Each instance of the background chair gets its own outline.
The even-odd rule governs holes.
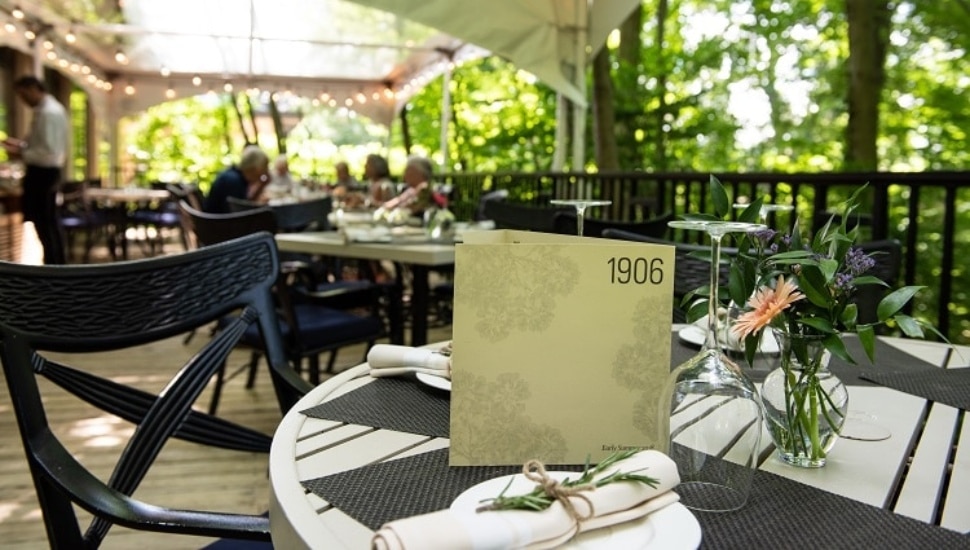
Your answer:
[[[266,233],[184,254],[127,262],[82,266],[30,266],[0,262],[0,359],[52,549],[98,548],[113,524],[149,531],[269,541],[269,523],[265,516],[167,508],[138,500],[133,496],[166,442],[173,437],[200,444],[250,452],[269,452],[270,436],[194,410],[192,405],[248,327],[259,327],[282,411],[288,410],[310,387],[288,367],[270,292],[278,274],[275,241]],[[47,359],[46,351],[76,353],[123,350],[162,340],[228,315],[231,319],[223,330],[184,365],[173,365],[170,383],[157,394]],[[68,450],[47,423],[45,411],[51,386],[39,384],[38,377],[43,377],[66,392],[115,417],[135,424],[135,429],[106,482],[92,473]],[[80,524],[73,505],[79,506],[95,516],[85,530]],[[130,355],[132,369],[139,367],[136,349]]]
[[[859,243],[858,247],[864,252],[872,256],[876,263],[872,270],[868,274],[876,277],[886,282],[889,288],[878,285],[866,285],[858,288],[854,297],[854,301],[858,307],[858,322],[867,324],[878,320],[876,313],[879,301],[885,296],[890,289],[896,287],[901,273],[902,247],[899,241],[892,239],[887,240],[871,241]]]
[[[231,212],[238,212],[267,207],[271,209],[276,219],[278,232],[325,231],[330,229],[328,217],[332,209],[332,197],[326,196],[309,200],[269,205],[233,197],[227,198]]]
[[[387,336],[388,330],[380,308],[385,289],[376,285],[321,285],[303,278],[298,267],[282,271],[276,289],[277,303],[280,314],[280,330],[284,338],[287,356],[299,373],[302,369],[303,360],[307,359],[310,382],[316,385],[320,380],[319,355],[329,353],[327,372],[332,372],[339,348],[364,342],[368,349],[378,340]],[[205,213],[194,209],[183,201],[180,207],[199,244],[204,247],[241,236],[263,231],[276,233],[276,217],[268,207],[226,214]],[[260,346],[259,334],[252,329],[244,335],[242,342],[253,347],[246,386],[251,389],[263,350]],[[219,395],[215,392],[210,410],[215,410]],[[220,372],[216,387],[221,387],[224,370]]]
[[[85,190],[96,182],[90,180],[67,181],[60,184],[58,202],[58,222],[64,234],[65,257],[71,262],[74,258],[77,237],[83,238],[83,251],[81,259],[81,263],[89,263],[93,248],[97,240],[103,239],[108,246],[112,259],[116,259],[116,250],[110,246],[110,238],[108,234],[111,224],[111,219],[107,212],[94,206],[85,196]]]
[[[669,213],[662,216],[642,222],[629,222],[584,218],[584,235],[590,237],[602,237],[603,232],[607,229],[615,229],[659,239],[666,235],[668,228],[667,223],[673,219],[673,214]],[[577,217],[575,211],[562,211],[555,214],[553,220],[554,232],[569,235],[577,235]]]
[[[555,232],[554,217],[557,213],[575,211],[571,207],[565,208],[546,206],[538,206],[526,204],[509,202],[505,200],[489,200],[484,202],[483,210],[485,218],[494,221],[497,229],[507,229],[546,232]]]

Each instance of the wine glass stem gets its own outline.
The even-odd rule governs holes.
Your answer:
[[[708,327],[707,336],[705,344],[708,349],[719,350],[718,331],[718,320],[717,313],[719,305],[718,293],[719,285],[719,270],[721,242],[722,234],[711,234],[711,256],[710,283],[708,314]]]
[[[584,232],[584,218],[586,207],[583,205],[576,205],[577,223],[577,232],[578,236],[583,236]]]

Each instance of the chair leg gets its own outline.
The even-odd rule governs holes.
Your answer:
[[[320,370],[319,355],[313,355],[308,358],[309,368],[309,377],[310,383],[315,386],[320,384]]]
[[[220,398],[223,385],[226,367],[226,361],[223,361],[216,373],[215,385],[213,389],[213,394],[210,403],[208,411],[210,415],[215,415]]]
[[[245,386],[246,389],[252,389],[254,386],[260,358],[261,354],[254,352],[251,356],[251,361],[250,363]]]
[[[338,350],[334,348],[330,353],[328,360],[326,372],[331,375],[334,371],[335,362],[337,357]]]

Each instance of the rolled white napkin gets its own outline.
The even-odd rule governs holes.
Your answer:
[[[560,501],[556,501],[544,511],[510,510],[480,512],[443,510],[386,523],[374,536],[371,547],[378,550],[473,550],[516,548],[551,548],[563,544],[577,534],[577,523]],[[610,469],[597,475],[597,479],[617,471],[636,472],[658,480],[657,488],[636,482],[616,482],[582,493],[590,502],[577,496],[568,497],[579,517],[590,517],[578,523],[578,532],[584,532],[641,518],[680,499],[672,490],[680,481],[676,466],[670,458],[657,451],[642,451],[629,458],[618,462]]]
[[[377,344],[370,349],[367,356],[367,361],[371,369],[369,374],[373,377],[395,376],[410,373],[423,373],[450,379],[451,371],[451,357],[431,349],[385,344]]]

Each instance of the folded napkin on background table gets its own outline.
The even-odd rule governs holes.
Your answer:
[[[437,350],[385,344],[378,344],[371,348],[367,356],[367,361],[371,369],[369,374],[373,377],[395,376],[410,373],[423,373],[450,379],[451,369],[451,359],[450,355]]]
[[[728,321],[728,314],[727,310],[723,308],[719,308],[717,312],[718,320],[718,339],[721,346],[732,351],[743,351],[744,347],[743,342],[730,330],[731,325]],[[693,323],[693,325],[702,329],[706,336],[708,328],[708,315],[704,315]]]
[[[556,501],[544,511],[508,510],[483,512],[444,510],[389,522],[374,535],[373,546],[377,550],[418,549],[427,550],[444,549],[455,550],[497,548],[550,548],[565,543],[577,533],[577,523],[560,501]],[[569,497],[578,517],[591,517],[578,523],[578,532],[583,532],[638,519],[678,501],[679,497],[671,490],[680,482],[676,466],[670,458],[658,451],[642,451],[627,459],[618,462],[611,468],[595,477],[598,479],[617,471],[640,473],[658,480],[657,488],[636,482],[615,482],[582,493],[590,502],[575,496]],[[569,477],[576,478],[579,474],[574,473]]]

